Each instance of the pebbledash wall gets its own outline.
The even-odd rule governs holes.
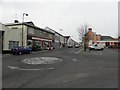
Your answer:
[[[3,46],[3,50],[11,50],[11,48],[13,48],[15,46],[22,46],[22,33],[23,35],[23,46],[35,45],[39,45],[43,48],[41,49],[47,49],[48,46],[51,47],[53,46],[54,40],[53,41],[54,37],[54,33],[49,32],[41,28],[37,27],[31,22],[28,22],[24,23],[17,23],[5,24],[6,28],[7,28],[4,34]],[[22,32],[23,29],[23,34]]]

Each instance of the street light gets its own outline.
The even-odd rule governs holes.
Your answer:
[[[59,37],[59,49],[61,45],[60,40],[60,34]],[[63,30],[64,29],[59,29],[59,35],[61,30],[62,32]]]
[[[28,16],[28,14],[24,13],[23,12],[22,21],[22,47],[23,45],[23,28],[24,20],[24,16]]]

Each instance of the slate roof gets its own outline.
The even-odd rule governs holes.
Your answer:
[[[110,36],[101,36],[101,40],[104,41],[108,41],[115,40]]]
[[[52,29],[48,27],[43,28],[48,31],[49,31],[59,34],[60,36],[64,36],[63,35]]]

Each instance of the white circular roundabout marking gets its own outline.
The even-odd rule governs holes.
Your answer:
[[[62,59],[61,58],[51,57],[36,57],[34,58],[27,58],[22,60],[21,62],[27,64],[35,65],[44,64],[52,64],[57,63],[62,61]]]

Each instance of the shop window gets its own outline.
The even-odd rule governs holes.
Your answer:
[[[41,30],[39,31],[40,35],[42,35],[42,31]]]
[[[18,27],[13,27],[10,29],[18,29]]]
[[[17,46],[19,46],[19,41],[9,41],[9,49],[11,49]]]

